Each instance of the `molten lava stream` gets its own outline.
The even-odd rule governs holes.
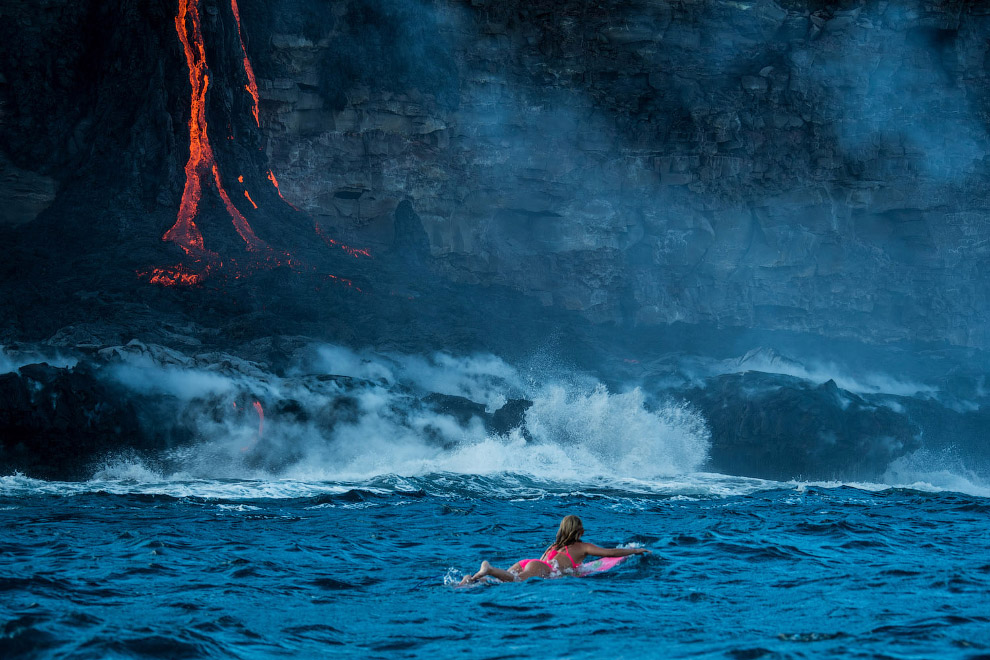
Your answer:
[[[286,200],[282,194],[280,188],[279,184],[275,176],[271,170],[269,170],[267,178],[272,182],[280,199],[284,201],[291,207],[295,210],[301,212],[301,210],[291,203]]]
[[[172,228],[167,231],[162,240],[174,241],[188,254],[198,257],[203,256],[215,259],[218,255],[206,251],[202,235],[194,221],[202,193],[201,170],[204,163],[212,159],[209,142],[206,135],[205,100],[209,83],[199,15],[197,6],[198,0],[179,0],[179,10],[175,20],[176,29],[182,44],[188,67],[191,92],[189,129],[190,137],[189,157],[185,166],[186,180],[177,219]],[[191,26],[186,25],[189,16]],[[190,15],[190,2],[193,6]]]
[[[236,21],[238,37],[243,58],[243,63],[248,82],[245,88],[251,96],[253,100],[252,112],[257,126],[260,127],[259,106],[259,94],[254,73],[248,57],[242,35],[240,18],[238,6],[236,0],[231,0],[231,8]]]
[[[327,236],[318,222],[314,222],[314,228],[316,233],[328,247],[335,247],[339,248],[354,258],[366,257],[364,258],[372,258],[370,251],[366,248],[355,248],[341,243]]]
[[[178,0],[178,10],[174,24],[187,62],[190,89],[189,156],[184,168],[185,182],[181,201],[175,223],[161,238],[177,244],[191,261],[176,266],[151,269],[138,273],[153,283],[169,286],[199,284],[212,273],[233,268],[235,278],[245,274],[232,258],[223,258],[206,247],[202,233],[196,222],[204,190],[212,181],[235,228],[248,251],[264,257],[264,264],[257,261],[243,266],[248,269],[281,265],[297,266],[288,253],[276,253],[256,234],[245,216],[234,204],[224,184],[216,157],[210,140],[206,115],[206,104],[210,81],[210,73],[207,65],[200,5],[201,0]],[[245,87],[252,99],[252,112],[256,125],[260,126],[258,89],[252,66],[246,52],[237,1],[231,0],[231,8],[236,22],[243,63],[248,82]],[[269,169],[268,176],[280,198],[284,200],[273,173]],[[242,194],[255,210],[259,208],[246,189]],[[243,184],[243,174],[237,180]]]
[[[199,284],[204,280],[210,268],[206,267],[202,272],[195,272],[181,265],[167,268],[155,268],[144,271],[138,271],[138,277],[148,277],[149,283],[164,286],[175,286],[179,285],[188,286]]]
[[[241,448],[241,452],[247,452],[254,448],[262,438],[264,430],[264,423],[265,419],[263,407],[260,401],[253,401],[252,406],[259,417],[259,421],[257,433],[250,444]],[[236,411],[237,407],[236,401],[233,405]]]
[[[189,129],[190,139],[190,155],[185,167],[186,180],[177,220],[171,229],[162,238],[175,242],[189,254],[196,257],[207,257],[211,261],[218,260],[218,255],[206,250],[201,233],[194,221],[198,211],[205,179],[210,175],[238,233],[250,251],[260,251],[267,248],[267,244],[257,237],[247,220],[233,204],[223,184],[209,137],[206,116],[206,96],[209,85],[209,74],[206,59],[199,8],[199,0],[179,0],[179,10],[175,20],[176,31],[183,46],[189,71],[189,79],[191,88]]]

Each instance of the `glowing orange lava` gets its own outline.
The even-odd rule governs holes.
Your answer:
[[[184,50],[189,71],[189,79],[191,87],[191,107],[189,124],[190,142],[190,155],[185,167],[186,180],[177,220],[171,229],[163,236],[163,240],[176,242],[186,253],[198,258],[205,257],[216,259],[216,254],[206,250],[201,233],[194,221],[202,195],[204,180],[211,172],[216,187],[238,233],[251,251],[258,251],[268,246],[255,235],[248,222],[232,203],[222,183],[208,134],[206,116],[206,96],[209,80],[198,0],[179,0],[179,10],[175,20],[176,29]]]
[[[260,401],[253,401],[252,406],[257,413],[259,418],[259,424],[257,433],[250,443],[250,444],[241,448],[241,452],[247,452],[253,449],[261,439],[264,431],[264,412]],[[235,401],[233,405],[235,411],[238,407]]]
[[[139,277],[147,277],[150,283],[165,286],[175,286],[180,285],[189,286],[201,283],[205,279],[206,272],[197,272],[180,265],[172,267],[164,268],[154,268],[149,270],[136,272]]]
[[[285,199],[282,194],[277,180],[272,171],[269,169],[267,178],[272,182],[280,199],[286,202],[289,206],[298,211],[301,210],[286,200]]]
[[[206,133],[205,100],[209,79],[205,62],[205,51],[202,38],[200,19],[196,4],[199,0],[179,0],[179,10],[175,20],[176,29],[183,47],[189,71],[189,79],[191,87],[191,116],[189,121],[190,139],[190,155],[185,168],[186,180],[177,220],[171,229],[162,238],[176,242],[188,253],[204,254],[205,250],[202,235],[193,220],[202,194],[200,172],[203,163],[211,158],[209,142]],[[190,19],[191,26],[187,27],[187,14]],[[192,2],[192,15],[188,14]]]
[[[245,88],[251,96],[253,100],[252,112],[256,122],[256,125],[260,127],[259,108],[259,94],[253,70],[248,57],[242,36],[240,19],[238,7],[236,0],[231,0],[231,7],[236,22],[239,41],[243,57],[243,62],[246,74],[248,79],[248,83]]]
[[[258,438],[262,436],[264,428],[264,411],[260,402],[255,400],[252,404],[259,417]]]
[[[363,293],[363,292],[360,288],[355,286],[352,280],[347,279],[336,276],[331,274],[327,274],[326,277],[330,280],[341,284],[349,288],[352,288],[357,291]]]
[[[286,266],[295,271],[316,271],[315,267],[300,263],[285,252],[276,252],[263,240],[257,236],[244,214],[235,206],[225,185],[209,136],[206,109],[211,74],[207,65],[200,0],[177,0],[178,8],[174,22],[187,64],[190,88],[189,155],[184,168],[185,182],[179,209],[173,226],[162,236],[162,240],[176,243],[188,257],[179,265],[137,271],[137,275],[150,283],[165,286],[188,286],[201,284],[209,277],[222,273],[237,279],[259,269]],[[205,188],[213,184],[238,234],[253,255],[250,260],[240,260],[207,249],[201,229],[196,224]],[[253,100],[252,111],[256,124],[260,127],[258,90],[254,72],[247,54],[243,37],[237,0],[231,0],[231,9],[236,22],[238,37],[248,83],[245,87]],[[244,186],[244,174],[237,176],[244,197],[255,210],[259,208]],[[270,169],[267,174],[279,197],[295,210],[300,210],[283,198],[274,174]],[[353,256],[370,256],[367,251],[337,245]],[[329,279],[359,291],[350,280],[328,275]],[[259,402],[254,402],[260,421],[259,436],[264,422],[264,414]],[[229,121],[226,126],[228,139],[235,138]]]
[[[372,258],[370,251],[365,248],[354,248],[339,242],[327,236],[323,231],[318,222],[314,224],[315,231],[327,246],[339,248],[354,258]]]
[[[367,258],[371,258],[371,255],[368,249],[364,248],[353,248],[344,244],[339,247],[352,256],[356,258],[364,257]]]

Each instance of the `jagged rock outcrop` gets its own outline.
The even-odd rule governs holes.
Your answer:
[[[55,197],[56,187],[54,179],[38,173],[17,168],[0,154],[0,199],[4,200],[5,205],[4,212],[0,217],[1,223],[16,225],[32,221],[51,204]]]
[[[922,447],[919,430],[907,417],[891,408],[838,388],[833,380],[819,385],[794,377],[756,372],[720,375],[710,379],[702,387],[684,392],[684,397],[701,411],[708,421],[712,433],[711,464],[716,471],[773,479],[826,479],[878,481],[891,462]]]
[[[432,393],[421,400],[432,411],[449,416],[462,426],[468,426],[474,423],[481,424],[488,433],[505,437],[518,428],[525,434],[526,412],[534,403],[525,399],[510,399],[496,410],[489,412],[484,404],[475,402],[465,397],[453,395]]]
[[[214,478],[260,470],[276,476],[320,464],[332,470],[348,464],[367,465],[408,453],[425,461],[490,442],[561,443],[550,449],[587,448],[583,442],[624,443],[628,429],[602,429],[606,437],[547,433],[550,408],[538,390],[533,392],[538,404],[521,397],[485,404],[466,396],[429,391],[422,382],[390,372],[386,361],[355,368],[364,376],[329,374],[315,347],[302,345],[300,338],[282,337],[271,347],[255,346],[256,361],[210,347],[189,346],[182,351],[137,341],[62,353],[64,368],[24,361],[41,359],[44,347],[23,346],[0,357],[0,408],[0,474],[21,473],[49,479],[87,479],[116,458],[135,459],[165,475],[175,472]],[[782,355],[754,352],[738,360],[708,361],[709,374],[699,360],[688,369],[695,376],[681,381],[672,368],[648,390],[647,408],[685,401],[710,441],[705,469],[727,474],[775,479],[833,479],[845,481],[879,481],[920,449],[928,470],[958,470],[981,479],[990,476],[984,432],[990,412],[984,374],[960,372],[928,383],[840,378],[859,393],[807,377],[757,371],[719,373],[718,369],[775,364],[798,372],[804,367]],[[278,375],[273,368],[284,361],[291,366]]]

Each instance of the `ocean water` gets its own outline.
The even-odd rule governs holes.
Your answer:
[[[382,476],[352,481],[115,477],[80,483],[49,483],[15,475],[0,478],[0,658],[635,658],[990,658],[990,497],[928,487],[783,483],[699,473],[648,480],[548,478],[502,472],[482,475],[438,471],[413,477]],[[607,546],[638,544],[653,550],[601,575],[457,588],[456,581],[486,558],[501,567],[542,552],[566,513],[582,517],[588,541]]]

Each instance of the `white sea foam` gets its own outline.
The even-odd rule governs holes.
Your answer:
[[[847,481],[827,481],[789,482],[800,490],[810,486],[831,489],[845,486],[871,492],[879,492],[894,489],[902,489],[936,493],[945,492],[952,492],[981,497],[990,497],[990,487],[985,480],[967,468],[959,458],[945,452],[936,453],[926,450],[920,450],[911,455],[895,460],[877,482]]]
[[[556,372],[541,382],[489,354],[457,357],[442,353],[426,357],[353,351],[339,347],[321,347],[310,364],[299,364],[285,379],[229,360],[220,369],[189,361],[189,366],[156,363],[144,355],[124,356],[105,374],[142,395],[173,397],[176,418],[192,420],[196,441],[153,457],[152,462],[130,456],[108,457],[89,482],[74,484],[44,482],[17,475],[0,478],[0,494],[37,493],[138,492],[225,499],[303,497],[344,492],[350,488],[417,489],[426,477],[432,490],[443,491],[445,480],[453,489],[491,489],[506,497],[537,497],[560,492],[579,492],[587,486],[611,488],[628,493],[691,497],[730,496],[790,486],[776,482],[702,473],[710,437],[702,416],[680,403],[649,404],[642,390],[613,391],[580,375],[569,377]],[[987,496],[990,490],[956,464],[921,455],[893,464],[881,484],[849,484],[871,490],[894,487],[957,491]],[[525,397],[533,403],[525,414],[525,432],[517,429],[505,436],[491,434],[478,418],[465,422],[424,405],[421,398],[432,391],[463,396],[495,409],[509,398]],[[262,420],[250,401],[292,401],[303,413],[281,415],[274,409]],[[319,377],[325,373],[361,379],[352,383]]]
[[[770,349],[761,348],[753,350],[738,358],[722,362],[715,371],[723,373],[733,373],[741,371],[755,371],[792,376],[816,383],[822,383],[832,380],[841,389],[858,394],[884,394],[900,396],[936,395],[938,390],[933,386],[877,372],[852,373],[849,367],[830,362],[817,360],[801,361],[784,356]]]
[[[905,489],[936,493],[955,492],[981,497],[990,497],[990,488],[949,473],[928,476],[923,480],[892,483],[827,481],[781,482],[713,473],[692,473],[671,477],[646,480],[626,479],[539,479],[511,473],[495,473],[485,476],[451,473],[436,473],[415,477],[384,476],[364,481],[305,481],[290,479],[247,480],[227,479],[197,479],[182,475],[159,475],[148,481],[114,478],[112,469],[91,480],[83,482],[52,482],[15,475],[0,477],[0,497],[17,497],[39,495],[70,496],[98,492],[120,495],[137,494],[224,501],[293,499],[340,495],[356,489],[380,495],[423,490],[435,497],[459,499],[465,496],[503,499],[514,501],[564,497],[578,497],[589,491],[599,498],[614,497],[626,509],[629,501],[644,497],[643,506],[654,506],[656,495],[673,502],[752,495],[761,492],[791,489],[799,494],[810,488],[829,490],[851,487],[867,492],[880,492],[892,489]],[[350,506],[347,502],[313,506]]]
[[[946,491],[958,492],[990,498],[990,487],[983,478],[968,468],[960,458],[951,451],[934,452],[927,450],[920,450],[912,454],[894,461],[887,470],[884,476],[884,481],[893,485],[917,490]]]
[[[156,365],[147,355],[127,356],[107,371],[107,376],[142,395],[174,396],[175,416],[193,420],[197,442],[162,454],[154,471],[128,457],[109,460],[96,477],[139,481],[209,479],[268,481],[286,479],[298,482],[365,481],[384,475],[419,476],[440,473],[480,475],[514,473],[541,479],[587,480],[666,477],[697,471],[705,460],[710,437],[702,416],[679,403],[650,408],[639,388],[617,393],[581,378],[536,383],[494,355],[454,356],[442,353],[426,356],[358,352],[338,346],[322,346],[310,364],[300,364],[285,378],[232,368],[208,371],[199,366]],[[491,413],[511,398],[526,397],[534,403],[525,414],[526,435],[517,430],[504,437],[491,434],[478,416],[466,421],[424,405],[421,398],[432,392],[460,396],[484,404]],[[265,402],[294,401],[305,414],[262,417],[244,401],[256,398]],[[323,373],[350,377],[359,381],[315,379]]]
[[[247,512],[260,510],[260,507],[244,504],[219,504],[217,506],[218,510],[236,512]]]

